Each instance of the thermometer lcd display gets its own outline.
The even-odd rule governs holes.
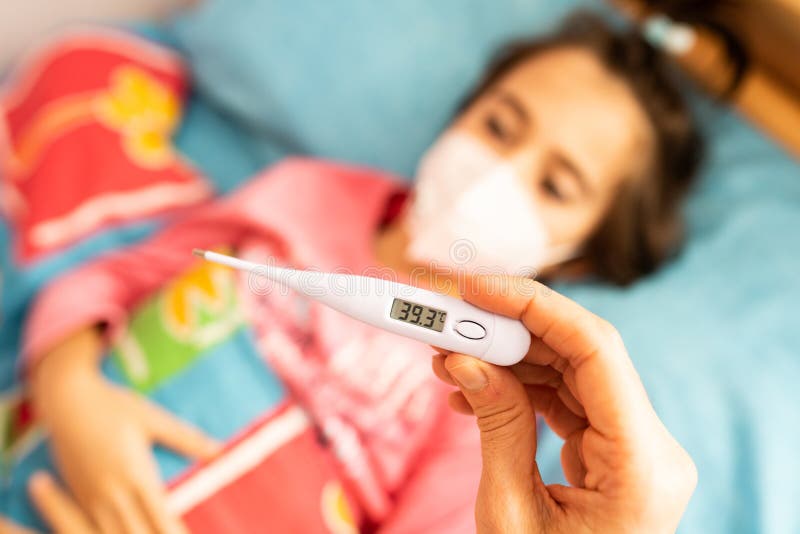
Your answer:
[[[442,332],[445,323],[446,315],[445,311],[432,308],[412,302],[395,298],[392,304],[390,314],[390,318],[439,332]]]

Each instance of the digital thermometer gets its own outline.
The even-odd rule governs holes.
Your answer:
[[[484,310],[459,299],[408,285],[377,278],[348,274],[298,270],[254,263],[214,252],[195,249],[194,254],[215,263],[250,272],[281,284],[360,321],[391,332],[451,351],[466,354],[494,364],[508,366],[519,362],[528,352],[531,341],[530,333],[520,321]]]

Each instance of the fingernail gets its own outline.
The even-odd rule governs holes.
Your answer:
[[[449,368],[449,371],[452,377],[466,390],[475,392],[483,389],[488,383],[488,378],[480,367],[474,363],[470,362]]]

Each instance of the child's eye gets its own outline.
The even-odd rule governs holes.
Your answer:
[[[566,202],[567,198],[563,191],[561,190],[556,182],[557,181],[550,176],[546,177],[541,186],[545,194],[559,202]]]
[[[510,136],[508,131],[496,115],[489,115],[486,120],[486,126],[491,135],[496,138],[502,141],[507,141]]]

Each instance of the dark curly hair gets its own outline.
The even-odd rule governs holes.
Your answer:
[[[638,180],[625,180],[601,224],[585,245],[583,259],[589,261],[594,273],[604,279],[623,286],[653,271],[678,250],[683,234],[681,204],[699,166],[703,152],[703,141],[698,127],[680,90],[676,73],[666,57],[646,42],[635,29],[615,31],[600,17],[587,13],[578,13],[570,17],[553,35],[512,42],[503,47],[487,69],[482,80],[466,99],[460,109],[465,109],[505,74],[522,62],[545,51],[566,46],[578,46],[590,51],[612,72],[627,83],[648,117],[655,135],[655,151],[646,176]]]

